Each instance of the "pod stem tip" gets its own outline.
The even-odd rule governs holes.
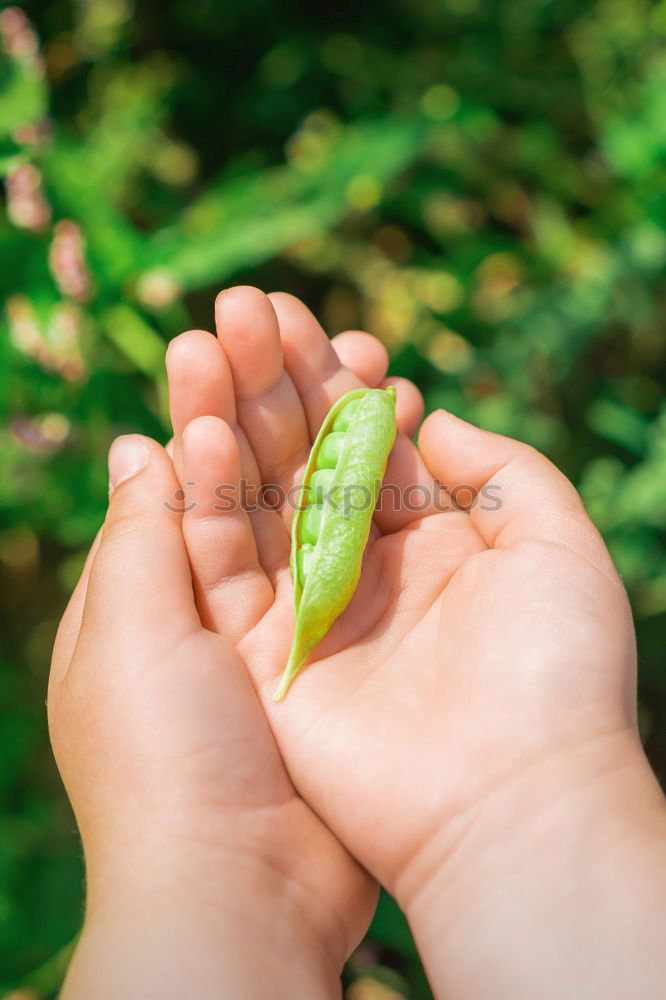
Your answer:
[[[295,677],[299,672],[302,664],[296,665],[295,656],[291,655],[284,670],[273,696],[273,701],[278,702],[283,701]]]

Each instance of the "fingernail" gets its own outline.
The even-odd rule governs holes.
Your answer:
[[[148,465],[150,454],[149,449],[145,441],[139,437],[129,435],[117,438],[112,444],[108,458],[109,480],[109,495],[123,482],[135,475]]]

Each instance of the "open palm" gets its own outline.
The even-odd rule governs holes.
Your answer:
[[[296,788],[361,862],[399,898],[410,894],[501,787],[539,779],[540,765],[627,731],[632,726],[633,634],[625,594],[604,546],[570,484],[546,459],[524,445],[477,429],[444,413],[433,414],[421,428],[418,448],[409,440],[420,418],[420,398],[412,385],[397,379],[399,435],[384,478],[402,499],[377,512],[359,586],[351,603],[294,683],[285,703],[273,704],[272,694],[287,657],[293,629],[293,592],[288,570],[290,508],[224,511],[221,499],[243,478],[251,487],[275,485],[286,491],[300,482],[312,440],[331,403],[359,384],[384,385],[385,353],[367,334],[344,334],[333,347],[308,310],[293,297],[238,287],[222,294],[217,301],[218,339],[193,331],[175,341],[168,358],[176,467],[183,485],[183,526],[202,623],[234,642],[252,677]],[[448,494],[438,486],[457,487],[459,500],[475,500],[471,510],[441,510]]]

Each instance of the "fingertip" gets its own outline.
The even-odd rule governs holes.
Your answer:
[[[288,344],[294,343],[299,344],[304,338],[311,341],[313,333],[318,337],[324,337],[328,346],[331,346],[322,328],[308,307],[296,296],[287,292],[280,291],[269,293],[268,298],[277,318],[282,341]]]
[[[419,429],[417,439],[417,445],[420,451],[426,452],[428,448],[431,436],[439,423],[439,415],[445,411],[439,410],[435,410],[424,417]]]
[[[385,376],[388,368],[389,358],[388,351],[383,343],[367,332],[350,330],[339,334],[331,339],[331,343],[341,363],[352,371],[367,385],[371,387],[377,387]]]
[[[208,348],[210,343],[214,341],[214,337],[210,332],[199,329],[193,329],[184,332],[171,339],[168,343],[165,358],[165,364],[168,372],[176,366],[182,365],[183,361],[198,356],[200,350]]]
[[[519,486],[523,502],[535,503],[546,495],[555,503],[564,504],[568,510],[580,509],[581,502],[576,490],[564,474],[545,455],[529,444],[491,431],[479,428],[444,410],[431,413],[422,426],[418,441],[419,450],[434,476],[448,483],[449,487],[463,483],[479,489],[493,481],[505,485],[510,482],[516,490]],[[494,518],[498,525],[502,519]]]
[[[152,454],[151,444],[155,444],[150,439],[138,434],[119,435],[112,443],[108,455],[109,491],[109,497],[123,483],[137,475],[147,467],[151,460]]]
[[[236,416],[232,376],[228,360],[217,338],[207,331],[199,330],[190,330],[178,336],[171,341],[167,350],[166,365],[169,387],[169,403],[172,425],[177,440],[175,453],[177,459],[179,448],[178,439],[184,426],[201,413],[215,413],[232,419]]]
[[[254,296],[259,299],[268,297],[262,289],[257,286],[246,284],[239,284],[220,289],[216,296],[215,302],[216,306],[219,304],[232,302],[240,298],[245,299]]]
[[[299,307],[306,308],[300,299],[291,293],[280,290],[267,293],[267,296],[276,311],[281,310],[298,309]]]
[[[178,500],[178,484],[172,463],[163,447],[149,437],[133,434],[120,436],[113,442],[109,454],[109,470],[112,489],[101,540],[90,575],[89,594],[93,612],[91,622],[99,612],[101,622],[117,620],[139,622],[145,613],[147,597],[158,619],[192,623],[194,619],[189,568],[180,526],[182,510]],[[168,612],[156,611],[161,601]]]
[[[448,436],[453,435],[459,437],[461,433],[469,434],[480,433],[479,429],[468,423],[454,414],[442,408],[438,408],[427,415],[421,424],[418,435],[418,445],[420,450],[436,447],[439,441],[444,441]]]
[[[400,377],[389,377],[382,382],[382,389],[392,385],[396,390],[396,420],[401,431],[409,437],[413,437],[416,433],[423,418],[424,408],[424,401],[421,393],[414,383],[407,379]]]
[[[153,523],[167,511],[178,511],[170,502],[177,492],[178,483],[172,462],[163,446],[149,437],[138,434],[122,435],[112,443],[108,456],[109,476],[109,503],[103,527],[104,540],[115,533],[119,524],[141,531],[149,523]]]
[[[440,408],[430,413],[421,425],[418,436],[418,448],[433,476],[450,486],[468,482],[479,489],[502,463],[502,439],[470,424],[446,410]]]
[[[460,423],[466,423],[452,413],[440,407],[430,412],[423,421],[422,430],[433,427],[442,426],[449,421],[456,421]]]
[[[237,399],[244,400],[258,396],[270,389],[279,379],[283,369],[282,347],[277,316],[270,300],[264,292],[253,286],[235,286],[219,293],[216,299],[215,308],[217,336],[227,356],[232,373]]]
[[[256,286],[248,285],[237,285],[221,290],[217,295],[215,301],[215,315],[218,326],[218,337],[222,331],[220,324],[234,321],[240,318],[252,317],[256,314],[262,316],[269,312],[273,312],[271,302],[265,292]]]
[[[238,452],[238,448],[235,436],[229,424],[222,418],[210,415],[201,415],[190,421],[183,431],[183,441],[187,449],[212,443],[222,443]]]
[[[303,401],[308,396],[308,401],[304,408],[313,433],[318,429],[322,415],[321,410],[329,408],[334,397],[356,386],[357,380],[353,373],[343,367],[323,328],[309,308],[298,298],[288,293],[271,293],[271,300],[275,309],[282,346],[285,368]],[[340,391],[334,381],[342,386]]]

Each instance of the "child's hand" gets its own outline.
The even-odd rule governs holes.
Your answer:
[[[109,456],[112,492],[108,514],[62,622],[54,653],[48,711],[55,754],[79,822],[86,858],[88,899],[84,933],[67,982],[66,997],[199,997],[335,996],[341,964],[366,929],[376,896],[370,880],[293,790],[245,666],[231,641],[202,627],[194,604],[192,581],[180,524],[182,515],[169,510],[178,487],[170,458],[151,440],[135,436],[116,441]],[[253,579],[251,570],[244,579],[252,601],[268,599],[270,584]],[[217,447],[230,447],[222,427]]]
[[[186,334],[175,343],[168,360],[177,465],[194,506],[182,520],[204,623],[235,645],[252,673],[295,786],[363,864],[395,894],[411,919],[434,979],[448,997],[571,996],[585,956],[594,964],[595,983],[622,985],[615,963],[597,969],[606,952],[589,929],[603,913],[615,878],[622,886],[607,941],[614,949],[645,900],[635,899],[630,845],[642,837],[640,879],[657,895],[664,879],[653,878],[652,832],[663,829],[663,802],[639,748],[634,719],[634,635],[626,596],[610,558],[571,484],[544,458],[523,444],[484,432],[440,411],[425,421],[417,449],[401,434],[392,453],[385,481],[402,490],[419,483],[412,502],[426,508],[379,512],[356,596],[281,705],[270,700],[290,649],[293,593],[288,568],[290,510],[242,517],[214,512],[209,499],[218,484],[232,484],[241,474],[252,483],[277,484],[286,490],[300,481],[311,442],[332,401],[361,382],[343,366],[314,318],[296,299],[239,288],[222,294],[217,301],[218,341],[201,333]],[[450,488],[466,485],[484,493],[470,512],[439,512],[423,498],[435,495],[435,478]],[[373,385],[386,373],[373,342],[355,333],[340,345]],[[412,389],[398,386],[399,418],[410,432],[418,405]],[[529,962],[517,945],[539,920],[549,927]],[[562,960],[565,979],[542,980]],[[628,962],[627,977],[651,973]],[[645,947],[657,932],[647,919]],[[233,428],[240,454],[220,417]]]

